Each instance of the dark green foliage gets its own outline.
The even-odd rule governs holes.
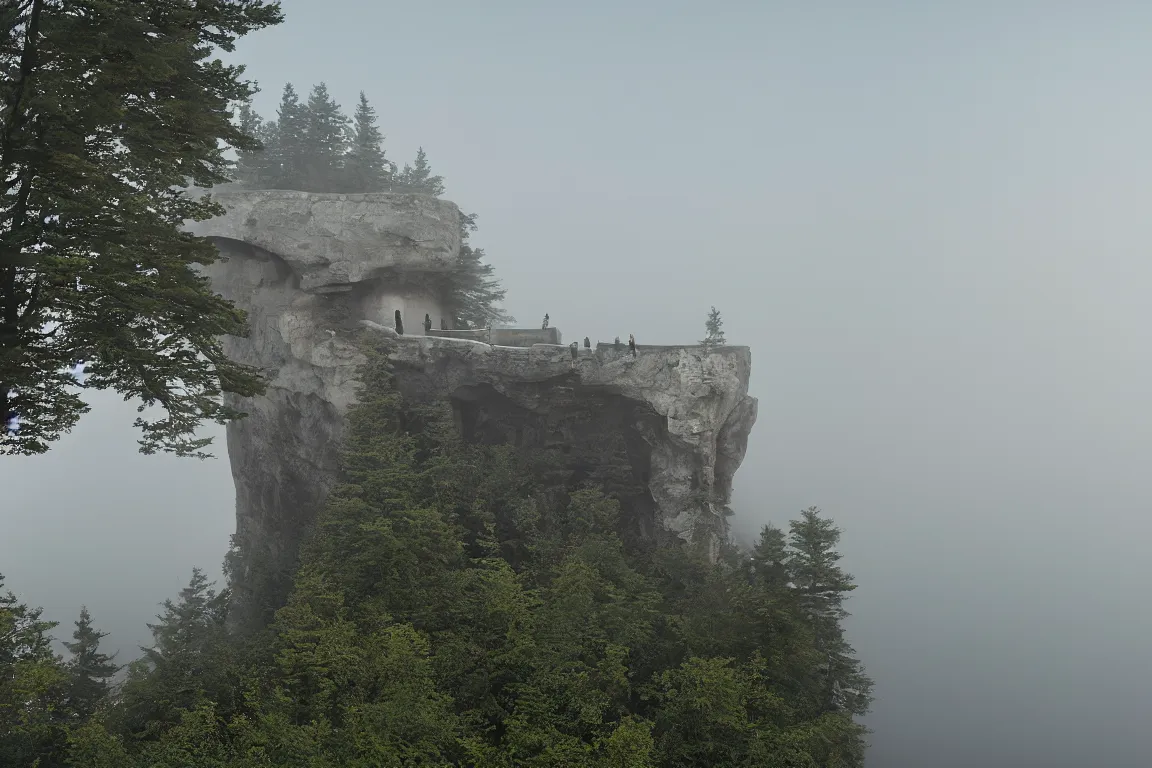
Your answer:
[[[50,632],[57,624],[41,619],[42,610],[19,602],[11,591],[0,594],[0,766],[56,766],[67,736],[66,723],[68,719],[65,707],[68,676],[59,658],[52,652]]]
[[[348,149],[344,159],[344,190],[351,193],[374,192],[388,190],[392,176],[392,165],[386,160],[383,148],[383,136],[378,128],[375,110],[370,105],[364,92],[360,92],[359,99],[353,119],[353,127]]]
[[[456,259],[456,268],[447,275],[446,295],[452,298],[451,311],[455,328],[484,328],[496,323],[510,323],[515,319],[499,306],[507,292],[494,276],[494,268],[483,261],[484,250],[472,247],[469,241],[470,234],[476,230],[476,214],[461,214],[461,246]]]
[[[872,683],[863,673],[851,647],[845,641],[841,624],[847,613],[842,606],[846,595],[856,587],[851,576],[843,572],[837,564],[841,557],[836,549],[841,533],[831,520],[820,517],[819,510],[813,507],[803,511],[800,518],[791,522],[789,570],[797,591],[800,605],[813,626],[817,649],[824,657],[820,667],[823,677],[822,697],[829,708],[862,715],[868,708]]]
[[[154,640],[153,646],[141,649],[143,656],[128,666],[128,677],[120,693],[118,706],[109,719],[115,730],[133,741],[151,741],[179,723],[185,712],[210,702],[220,711],[232,712],[237,704],[236,669],[234,665],[237,651],[227,632],[226,621],[227,592],[217,593],[201,571],[195,569],[191,580],[176,601],[167,600],[156,624],[150,626]]]
[[[70,371],[79,360],[88,362],[84,387],[114,390],[165,410],[159,419],[138,418],[142,450],[199,455],[208,441],[195,438],[194,430],[206,419],[222,422],[239,415],[221,404],[221,390],[251,395],[261,387],[254,371],[225,359],[218,339],[222,334],[244,334],[244,315],[214,293],[193,268],[218,257],[212,243],[181,231],[186,219],[202,220],[223,211],[208,198],[194,199],[179,190],[191,183],[203,187],[226,181],[231,173],[226,148],[253,149],[255,140],[232,122],[232,104],[248,100],[254,88],[242,79],[243,69],[210,59],[214,47],[230,52],[237,37],[280,21],[279,7],[260,0],[226,3],[128,3],[117,0],[21,0],[0,5],[0,296],[0,415],[19,414],[19,431],[0,428],[0,453],[42,453],[86,411]]]
[[[87,721],[108,697],[111,680],[120,667],[114,663],[113,657],[99,651],[100,640],[107,635],[92,627],[90,615],[86,607],[82,607],[73,636],[73,641],[64,643],[70,654],[65,666],[68,673],[67,706],[73,717],[79,722]]]
[[[70,743],[75,768],[196,766],[604,766],[753,766],[851,768],[863,765],[864,731],[851,717],[867,708],[869,684],[842,640],[838,619],[852,579],[835,568],[837,529],[810,509],[784,533],[767,527],[751,559],[731,550],[715,565],[682,546],[633,549],[621,539],[620,505],[597,488],[555,485],[549,461],[504,447],[468,445],[459,440],[446,405],[407,403],[394,388],[386,347],[367,348],[363,390],[346,423],[343,485],[336,489],[303,551],[290,598],[264,632],[244,642],[223,632],[222,602],[199,573],[154,628],[156,647],[139,663],[109,719],[73,730]],[[829,694],[855,685],[855,700]]]

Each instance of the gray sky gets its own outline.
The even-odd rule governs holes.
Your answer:
[[[712,303],[723,312],[730,343],[751,345],[760,418],[736,482],[737,525],[752,529],[818,504],[846,530],[842,550],[861,587],[850,602],[852,639],[877,683],[870,765],[882,768],[1146,767],[1152,696],[1146,545],[1151,538],[1152,367],[1148,342],[1152,179],[1152,112],[1146,95],[1152,76],[1152,4],[1134,2],[870,3],[599,2],[548,4],[286,0],[287,23],[242,42],[238,56],[264,88],[257,109],[271,117],[286,79],[303,91],[322,79],[347,109],[362,88],[378,109],[392,159],[409,162],[421,143],[463,210],[479,213],[479,236],[509,290],[509,309],[531,324],[547,312],[569,338],[635,335],[640,343],[693,342]],[[85,601],[119,646],[142,643],[157,603],[178,591],[195,563],[217,572],[234,521],[227,460],[204,463],[135,455],[131,408],[106,395],[79,428],[46,457],[5,459],[0,568],[12,588],[67,622]]]

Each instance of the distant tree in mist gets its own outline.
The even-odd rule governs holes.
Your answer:
[[[453,316],[454,328],[483,328],[494,323],[512,323],[515,319],[500,307],[506,292],[494,275],[494,268],[483,261],[484,251],[479,248],[473,248],[468,241],[469,234],[476,229],[476,214],[461,214],[461,246],[456,259],[455,268],[447,274],[447,294],[452,297],[452,304],[449,309]]]
[[[100,640],[108,635],[96,630],[92,624],[91,617],[87,608],[82,606],[80,616],[76,622],[72,641],[64,643],[70,655],[64,666],[68,674],[67,702],[70,713],[79,721],[87,720],[108,697],[112,678],[120,668],[114,661],[114,657],[100,652]]]
[[[414,164],[410,166],[406,164],[402,170],[396,174],[392,184],[392,191],[399,192],[425,194],[440,196],[445,190],[442,177],[433,174],[424,150],[421,146],[418,150]]]
[[[306,182],[306,175],[309,164],[306,139],[307,122],[306,105],[301,104],[298,95],[290,82],[283,89],[274,130],[269,132],[264,150],[267,154],[267,167],[269,171],[264,186],[283,189],[303,189]]]
[[[313,87],[303,111],[303,162],[301,186],[304,190],[322,192],[341,189],[344,179],[344,165],[347,146],[349,121],[330,94],[324,82]]]
[[[813,629],[816,646],[825,659],[819,668],[823,679],[822,696],[829,707],[863,715],[871,700],[872,681],[865,675],[852,647],[846,642],[842,622],[848,615],[843,606],[846,596],[856,588],[853,578],[838,566],[841,555],[836,550],[842,532],[831,520],[822,517],[817,507],[804,509],[799,518],[790,522],[789,551],[787,568],[799,597],[799,602]]]
[[[344,188],[347,192],[358,193],[386,191],[390,185],[392,177],[392,165],[386,158],[383,146],[383,136],[377,124],[377,117],[364,92],[361,90],[353,121],[352,131],[347,152],[344,157]]]

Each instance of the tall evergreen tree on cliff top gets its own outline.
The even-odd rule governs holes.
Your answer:
[[[346,191],[355,193],[387,191],[392,177],[392,164],[386,160],[383,148],[383,137],[377,125],[376,113],[369,103],[363,91],[361,91],[353,122],[353,130],[349,148],[344,160],[344,174]]]
[[[272,176],[269,161],[271,154],[266,148],[275,141],[275,122],[265,122],[253,109],[249,101],[241,104],[237,112],[238,126],[242,132],[258,139],[261,144],[259,148],[237,150],[238,157],[234,175],[236,180],[260,189],[267,184]]]
[[[337,190],[342,186],[343,160],[347,142],[348,120],[330,94],[324,82],[313,87],[304,110],[303,155],[303,172],[302,189],[307,191],[326,192]]]
[[[224,213],[211,199],[192,199],[180,189],[190,183],[206,187],[229,180],[228,146],[247,150],[254,141],[231,122],[231,104],[250,98],[254,86],[241,79],[243,68],[210,59],[213,48],[231,52],[238,37],[281,20],[279,6],[265,1],[133,3],[116,0],[19,0],[0,5],[0,453],[43,453],[87,411],[71,371],[80,360],[87,364],[85,388],[110,389],[165,410],[158,419],[139,418],[142,451],[198,455],[210,440],[194,438],[194,430],[206,419],[222,422],[240,415],[221,404],[221,390],[253,395],[261,386],[255,371],[228,361],[221,350],[220,335],[245,333],[243,314],[215,293],[193,267],[218,258],[212,242],[185,234],[182,223]]]
[[[267,162],[270,170],[265,186],[276,189],[303,190],[305,180],[307,107],[300,104],[299,97],[292,84],[288,83],[284,87],[275,123],[274,132],[266,146]]]

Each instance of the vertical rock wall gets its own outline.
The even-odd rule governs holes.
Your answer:
[[[224,341],[229,356],[265,370],[270,385],[265,395],[232,403],[250,414],[227,428],[228,451],[237,490],[237,544],[242,555],[238,582],[251,584],[254,569],[272,575],[247,602],[272,608],[286,587],[298,546],[335,480],[344,412],[354,400],[361,357],[353,335],[366,332],[393,336],[397,378],[406,395],[418,399],[449,398],[467,439],[512,443],[536,450],[557,451],[574,480],[592,479],[617,492],[638,531],[649,534],[664,530],[688,537],[703,526],[715,535],[725,527],[719,511],[726,503],[756,415],[756,400],[746,395],[751,363],[748,348],[640,347],[637,357],[608,345],[579,351],[577,359],[563,346],[504,347],[463,339],[422,336],[423,315],[445,310],[436,287],[459,248],[459,212],[453,203],[417,195],[323,195],[295,192],[234,190],[215,195],[229,212],[218,219],[188,225],[194,233],[213,237],[224,258],[207,270],[215,289],[249,313],[251,335]],[[406,335],[397,338],[391,326],[394,309],[403,311]]]

